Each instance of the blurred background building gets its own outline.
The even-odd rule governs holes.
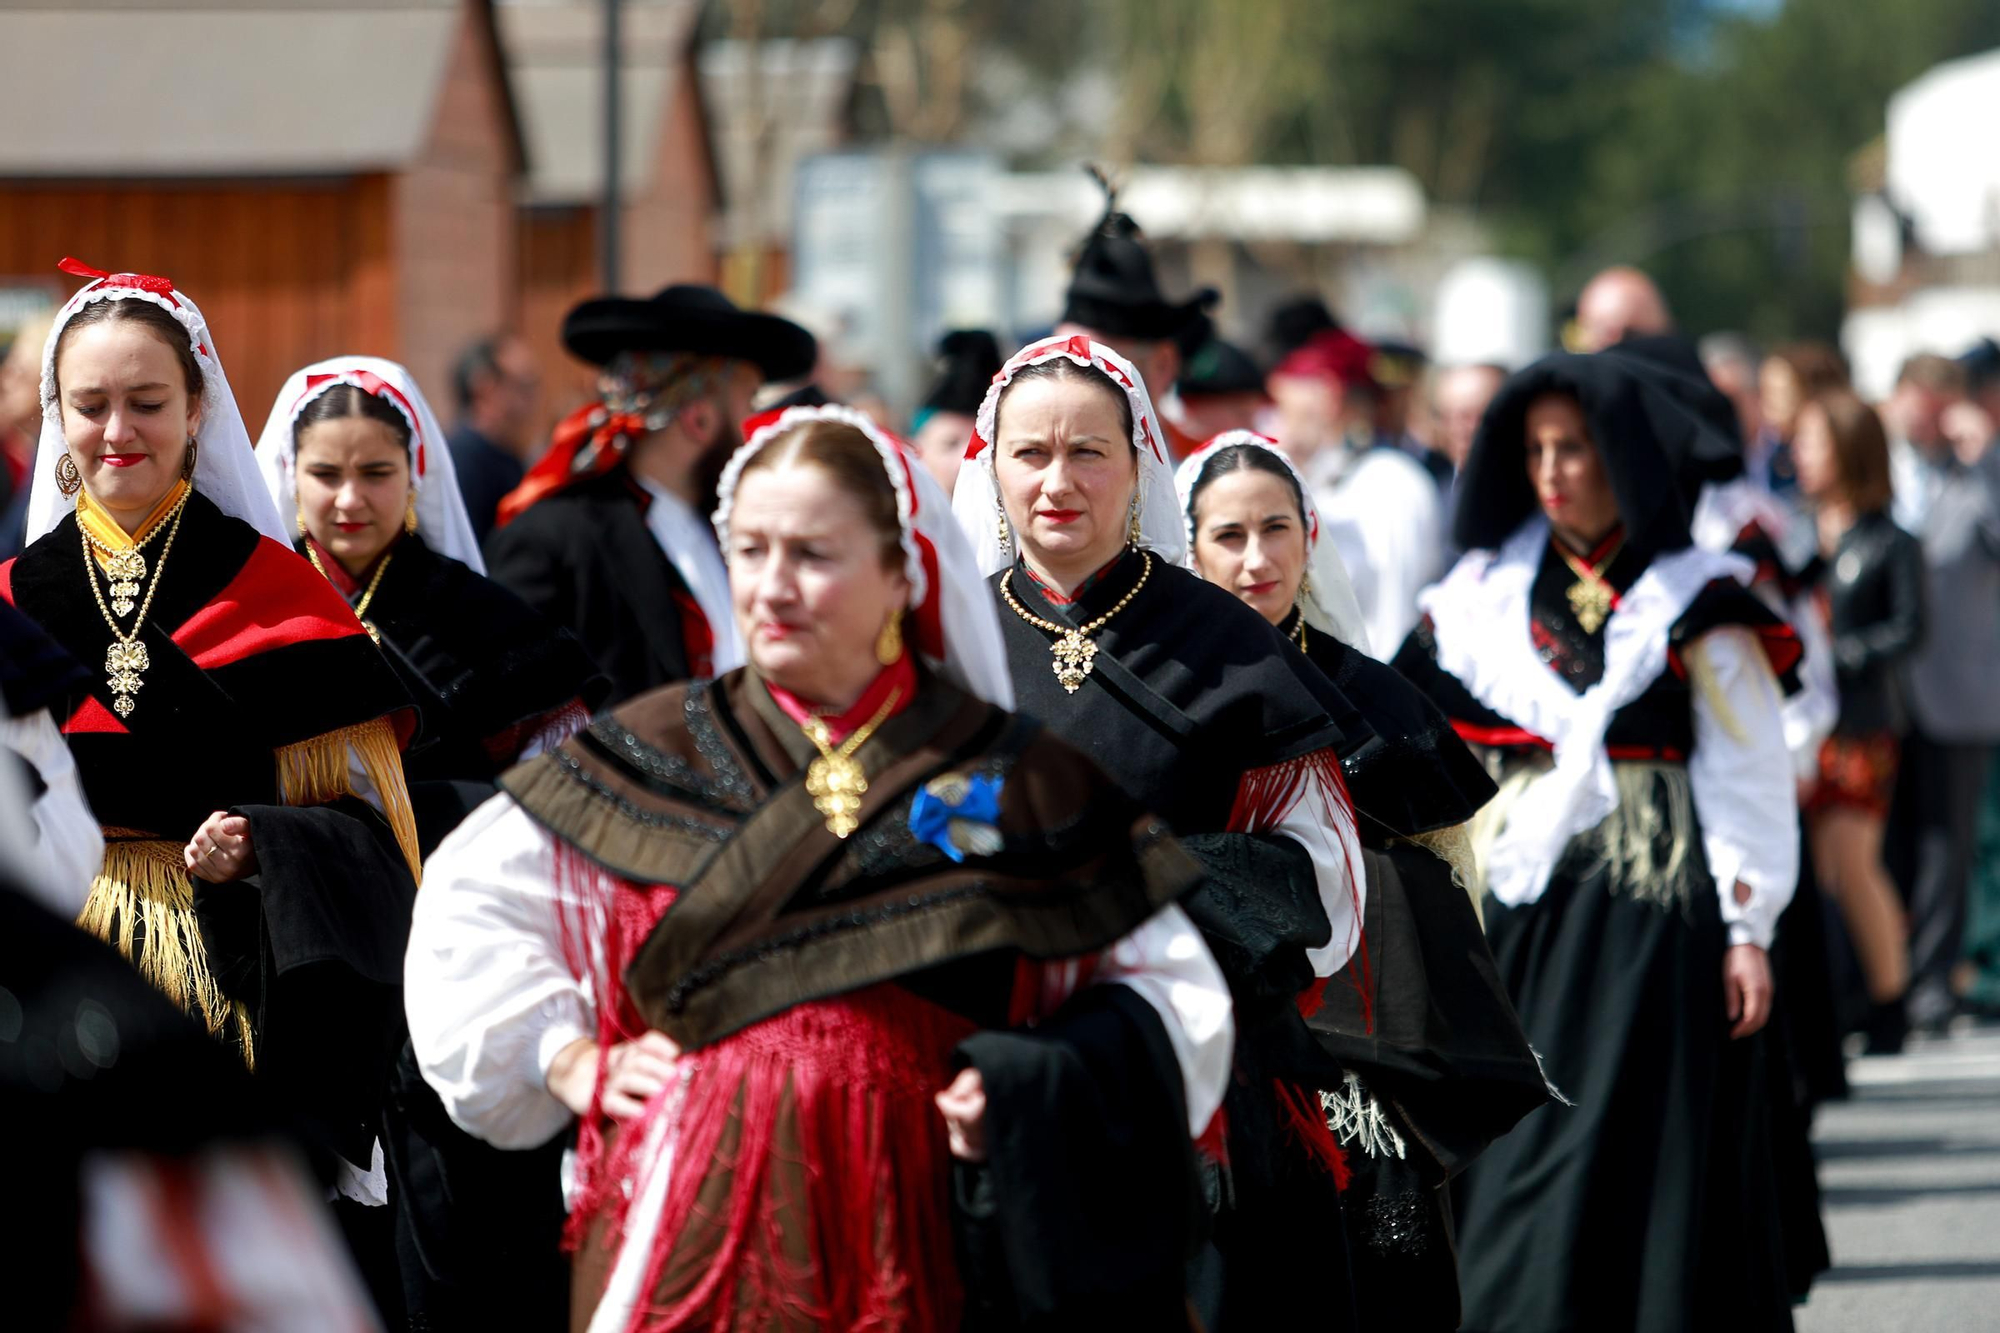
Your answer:
[[[20,0],[0,10],[0,338],[69,291],[57,258],[170,273],[203,299],[253,419],[293,366],[337,350],[402,358],[445,404],[452,360],[472,339],[510,329],[526,337],[542,368],[544,422],[589,390],[589,373],[559,353],[560,313],[601,286],[609,258],[629,293],[680,281],[716,281],[740,301],[780,305],[823,336],[832,372],[908,410],[942,329],[978,325],[1016,341],[1053,320],[1072,251],[1102,205],[1079,165],[1104,164],[1155,248],[1167,291],[1217,288],[1219,331],[1253,349],[1281,299],[1312,289],[1361,335],[1428,348],[1435,363],[1520,362],[1549,345],[1584,278],[1613,261],[1653,271],[1687,331],[1843,338],[1863,387],[1877,391],[1908,349],[1955,347],[2000,329],[2000,150],[1981,132],[2000,110],[2000,8],[1982,0],[1423,0],[1392,7],[1320,0],[1016,0],[621,0],[616,257],[604,254],[606,0]]]

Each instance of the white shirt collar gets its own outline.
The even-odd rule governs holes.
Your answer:
[[[733,615],[727,569],[710,526],[684,499],[660,484],[635,472],[632,478],[653,498],[645,513],[646,527],[681,577],[707,620],[714,639],[713,668],[717,675],[744,663],[744,651]]]

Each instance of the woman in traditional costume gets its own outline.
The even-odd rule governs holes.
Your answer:
[[[1750,562],[1692,545],[1676,469],[1701,421],[1619,357],[1554,355],[1513,376],[1489,407],[1468,461],[1455,536],[1469,554],[1423,599],[1426,615],[1395,661],[1494,765],[1502,790],[1476,823],[1489,935],[1505,982],[1553,1084],[1574,1103],[1533,1114],[1468,1168],[1457,1200],[1467,1330],[1786,1329],[1791,1327],[1761,1031],[1773,993],[1765,952],[1796,879],[1796,804],[1777,681],[1797,664],[1796,638],[1744,585]]]
[[[537,1143],[580,1116],[575,1323],[597,1329],[959,1329],[1058,1317],[1090,1326],[1180,1327],[1194,1181],[1189,1136],[1220,1104],[1231,1028],[1226,985],[1176,900],[1198,873],[1161,824],[1048,732],[1005,711],[1011,699],[994,611],[942,493],[910,452],[848,408],[793,408],[756,430],[725,472],[717,516],[748,667],[641,696],[502,780],[503,789],[434,855],[410,950],[408,1004],[416,1053],[455,1120],[500,1147]]]
[[[1193,1272],[1193,1293],[1209,1327],[1254,1327],[1308,1298],[1337,1308],[1346,1301],[1335,1187],[1347,1170],[1316,1100],[1325,1062],[1301,1021],[1361,944],[1361,853],[1338,751],[1369,736],[1366,725],[1337,689],[1250,608],[1184,569],[1185,532],[1166,450],[1145,385],[1129,363],[1101,343],[1078,336],[1046,338],[1019,351],[990,386],[954,494],[954,508],[994,586],[1018,705],[1098,761],[1135,801],[1157,811],[1203,861],[1208,880],[1189,906],[1230,978],[1240,1030],[1226,1121],[1211,1130],[1216,1234]]]
[[[353,607],[419,705],[420,726],[403,759],[427,851],[486,795],[501,771],[574,735],[609,687],[575,637],[545,620],[512,593],[488,579],[436,416],[406,367],[376,358],[345,355],[295,372],[280,392],[257,446],[260,469],[281,515],[295,515],[298,548]],[[468,803],[446,790],[454,783],[483,794]]]
[[[1435,705],[1398,674],[1363,651],[1366,630],[1344,568],[1302,478],[1273,441],[1249,431],[1231,431],[1210,440],[1176,469],[1176,484],[1189,529],[1189,568],[1257,610],[1359,710],[1374,733],[1342,751],[1342,767],[1357,811],[1367,882],[1364,930],[1373,1015],[1358,1006],[1362,976],[1338,977],[1307,1024],[1327,1058],[1319,1099],[1354,1174],[1342,1197],[1360,1327],[1450,1331],[1460,1324],[1456,1265],[1446,1181],[1549,1094],[1489,954],[1468,888],[1475,879],[1466,824],[1494,793],[1493,782]]]
[[[425,852],[492,794],[501,771],[574,735],[609,687],[579,643],[487,577],[437,418],[406,367],[377,358],[344,355],[295,372],[280,392],[258,444],[259,465],[280,515],[295,515],[299,550],[346,599],[418,704],[421,725],[403,760]],[[493,1319],[539,1325],[560,1319],[566,1303],[566,1268],[557,1249],[562,1223],[558,1141],[533,1152],[499,1153],[452,1126],[406,1051],[393,1077],[385,1148],[398,1185],[399,1256],[406,1314],[433,1329],[490,1326]]]
[[[411,721],[408,696],[346,603],[287,545],[202,314],[167,278],[100,272],[66,259],[63,270],[92,279],[60,309],[44,352],[41,396],[45,414],[30,510],[31,546],[0,571],[0,592],[80,660],[103,668],[60,706],[61,724],[107,847],[78,924],[114,944],[145,976],[255,1067],[325,1155],[345,1198],[379,1205],[385,1192],[374,1135],[399,998],[400,966],[419,856],[398,747]]]

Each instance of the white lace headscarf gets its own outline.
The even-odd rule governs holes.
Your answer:
[[[1306,624],[1348,646],[1366,653],[1368,642],[1365,623],[1342,558],[1333,542],[1324,538],[1323,527],[1313,493],[1292,461],[1272,439],[1249,430],[1229,430],[1210,439],[1180,464],[1174,479],[1185,519],[1189,551],[1187,566],[1194,570],[1195,519],[1193,512],[1193,492],[1205,468],[1216,453],[1231,446],[1260,449],[1278,460],[1290,475],[1302,500],[1307,547],[1306,586],[1299,599]]]
[[[466,564],[476,573],[485,574],[484,564],[457,482],[451,456],[440,422],[408,369],[394,361],[364,356],[342,356],[321,361],[293,373],[279,393],[256,446],[257,459],[269,492],[282,516],[298,513],[295,424],[310,402],[339,385],[350,384],[386,401],[408,424],[411,480],[414,489],[419,533],[433,550]]]
[[[55,480],[56,463],[66,448],[56,387],[55,355],[65,327],[78,312],[98,301],[132,299],[153,303],[171,315],[186,331],[204,378],[193,487],[227,515],[243,520],[274,540],[289,545],[289,532],[260,476],[251,443],[204,317],[193,301],[164,278],[128,273],[106,274],[67,257],[60,267],[66,272],[95,279],[67,301],[57,314],[44,347],[40,389],[43,418],[27,514],[27,540],[33,542],[54,529],[74,508],[74,498],[63,495]]]
[[[906,577],[911,586],[906,632],[909,640],[933,667],[960,687],[1003,709],[1013,709],[1013,695],[996,603],[942,489],[908,447],[876,426],[868,416],[844,406],[792,407],[759,425],[729,460],[722,477],[713,522],[726,559],[729,548],[729,525],[737,486],[746,463],[767,445],[794,429],[818,421],[835,421],[855,427],[873,444],[896,496]]]
[[[1012,554],[1000,541],[998,521],[1003,512],[995,467],[997,413],[1001,394],[1020,370],[1060,357],[1102,372],[1126,393],[1132,416],[1131,442],[1138,460],[1140,545],[1171,564],[1183,563],[1186,550],[1185,526],[1175,492],[1173,471],[1164,436],[1147,390],[1134,366],[1109,347],[1082,335],[1046,337],[1019,350],[994,378],[979,408],[972,437],[952,496],[952,506],[970,541],[981,572],[988,576],[1012,565]]]

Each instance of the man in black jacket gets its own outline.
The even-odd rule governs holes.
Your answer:
[[[614,684],[607,706],[672,681],[718,673],[742,662],[742,651],[730,610],[726,572],[709,523],[722,466],[737,445],[753,394],[765,380],[795,378],[810,369],[817,351],[807,331],[775,316],[740,310],[713,288],[676,284],[647,300],[607,297],[586,301],[565,317],[562,340],[572,353],[603,368],[599,400],[558,424],[551,449],[500,506],[497,529],[484,547],[489,575],[577,635]]]

